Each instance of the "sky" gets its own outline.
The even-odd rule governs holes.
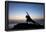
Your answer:
[[[26,10],[27,11],[32,19],[43,19],[44,15],[43,13],[44,9],[44,5],[40,4],[32,4],[20,3],[9,3],[9,19],[12,20],[18,20],[27,19],[25,18],[26,14]]]

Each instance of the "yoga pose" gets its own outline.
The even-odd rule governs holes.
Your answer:
[[[26,18],[27,23],[30,22],[28,23],[32,22],[33,24],[37,24],[39,23],[37,23],[33,20],[31,18],[28,13],[29,12],[25,12],[27,13]],[[39,25],[40,25],[41,24],[39,24]]]

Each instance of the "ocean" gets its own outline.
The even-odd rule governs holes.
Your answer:
[[[13,28],[14,26],[20,23],[27,23],[26,20],[9,20],[9,26],[8,24],[9,29]],[[41,25],[44,25],[45,21],[42,19],[43,20],[39,19],[38,20],[34,20],[35,22]],[[32,25],[32,22],[31,23]]]

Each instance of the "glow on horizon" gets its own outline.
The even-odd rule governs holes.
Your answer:
[[[27,19],[23,16],[10,16],[9,19],[12,20],[24,20]]]
[[[12,20],[26,20],[26,17],[24,16],[10,16],[9,19]],[[43,19],[43,17],[37,16],[33,16],[30,18],[35,19]]]

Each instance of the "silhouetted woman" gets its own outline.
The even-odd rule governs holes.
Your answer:
[[[27,20],[25,21],[30,22],[37,23],[33,20],[32,20],[28,13],[29,12],[25,12],[27,13],[26,18]]]

